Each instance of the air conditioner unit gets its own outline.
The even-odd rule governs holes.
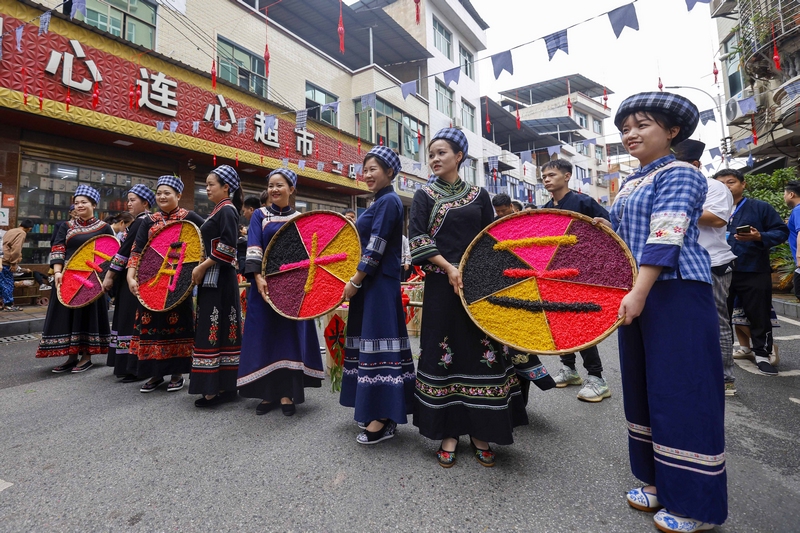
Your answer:
[[[451,120],[453,120],[454,127],[457,128],[461,129],[463,128],[462,119],[461,117],[455,117]]]
[[[728,124],[741,124],[749,120],[750,115],[742,112],[737,100],[748,98],[754,95],[751,88],[748,87],[743,90],[740,96],[736,96],[728,100],[725,106],[725,113]],[[760,98],[756,98],[756,104],[758,107]]]

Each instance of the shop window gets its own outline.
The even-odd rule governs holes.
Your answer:
[[[31,158],[22,158],[18,199],[18,220],[29,219],[34,222],[34,228],[23,246],[23,263],[45,263],[50,250],[50,239],[58,222],[66,221],[73,194],[79,184],[84,183],[100,191],[101,199],[94,213],[99,220],[127,209],[127,191],[135,184],[142,183],[154,190],[158,180],[149,177],[98,167],[71,164],[50,160]]]
[[[219,77],[259,96],[266,98],[267,94],[267,80],[265,76],[265,63],[263,58],[220,37],[217,44],[219,72]]]
[[[332,110],[327,110],[321,113],[321,105],[331,103],[338,101],[338,97],[323,90],[307,82],[306,85],[306,107],[308,110],[308,117],[324,122],[332,126],[337,127],[338,123],[337,113]]]
[[[133,43],[150,49],[154,49],[156,16],[156,4],[145,0],[86,0],[86,18],[81,14],[76,15],[77,19],[108,33],[127,40]]]
[[[449,59],[452,59],[452,33],[440,22],[435,18],[433,18],[434,46]]]

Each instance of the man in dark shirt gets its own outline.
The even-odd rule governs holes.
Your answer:
[[[772,329],[770,315],[772,293],[770,260],[769,260],[770,248],[787,241],[789,229],[772,206],[766,202],[752,198],[745,198],[743,194],[746,187],[745,178],[739,170],[725,169],[716,173],[713,177],[727,186],[733,195],[734,209],[728,224],[728,241],[732,251],[736,256],[728,300],[729,315],[732,314],[734,299],[738,296],[746,317],[750,323],[750,331],[756,363],[760,372],[765,375],[774,376],[778,373],[774,366],[770,363],[769,356],[772,350]]]
[[[576,212],[593,218],[598,217],[609,220],[609,213],[593,199],[587,195],[569,189],[569,182],[573,168],[571,163],[561,158],[547,162],[542,166],[541,171],[545,189],[554,197],[542,207],[560,209]],[[561,356],[562,368],[555,376],[556,387],[562,388],[571,385],[583,385],[578,394],[578,399],[590,402],[600,402],[605,398],[612,396],[610,390],[602,375],[603,368],[597,347],[593,346],[580,352],[583,360],[583,364],[588,373],[585,384],[576,369],[576,357],[574,353]]]
[[[495,220],[502,218],[515,212],[509,195],[505,193],[499,193],[492,198],[492,205],[496,215]]]

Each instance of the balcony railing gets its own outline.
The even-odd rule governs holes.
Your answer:
[[[785,53],[782,45],[788,41],[800,37],[800,0],[740,0],[739,4],[741,60],[750,77],[761,79],[772,79],[778,77],[783,80],[796,76],[798,52]],[[777,43],[781,59],[781,70],[776,69],[773,57],[773,43]]]

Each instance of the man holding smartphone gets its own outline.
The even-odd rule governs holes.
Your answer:
[[[729,315],[733,310],[733,301],[738,295],[746,316],[749,322],[756,364],[760,372],[765,375],[775,376],[779,373],[769,361],[769,355],[772,349],[772,328],[770,320],[770,311],[772,294],[771,271],[769,256],[771,248],[786,241],[790,231],[775,209],[768,203],[757,199],[743,197],[746,184],[744,176],[741,171],[733,169],[724,169],[716,173],[713,177],[727,186],[733,195],[734,203],[734,210],[728,222],[728,242],[737,258],[735,262],[728,299]]]

